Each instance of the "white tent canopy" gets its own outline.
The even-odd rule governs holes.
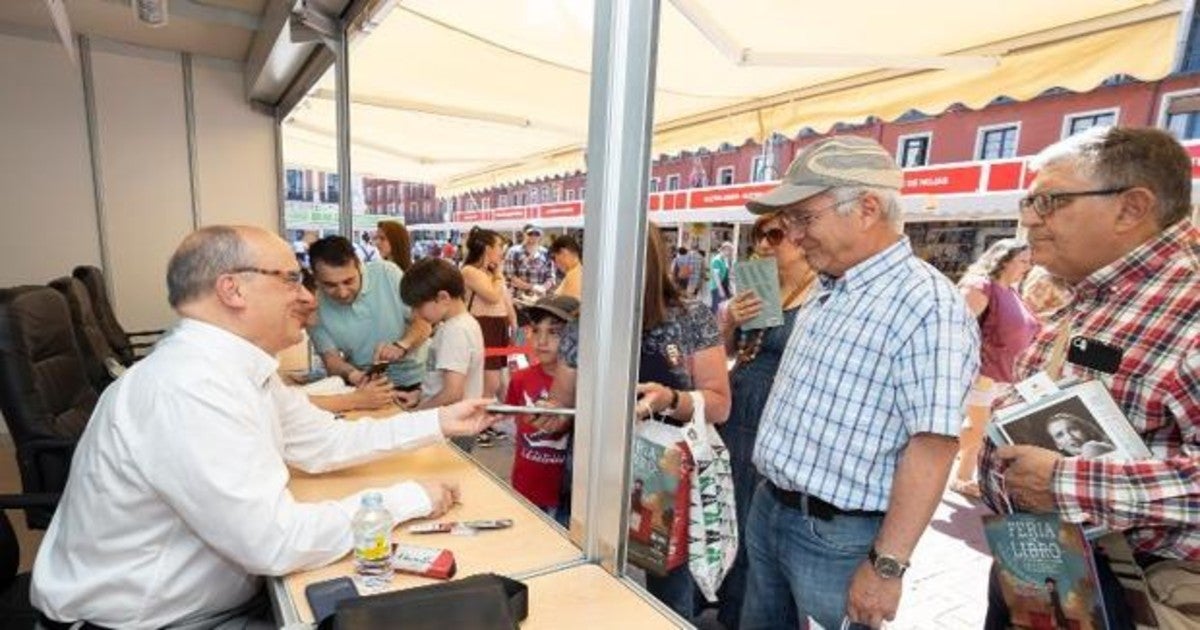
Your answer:
[[[913,108],[933,114],[956,102],[979,108],[999,95],[1025,100],[1053,86],[1086,91],[1117,72],[1151,81],[1172,70],[1183,3],[1178,0],[1008,0],[1000,2],[850,0],[838,3],[778,0],[670,0],[662,5],[655,102],[654,154],[762,138],[775,131],[791,135],[808,126],[822,131],[838,121],[852,122],[874,116],[890,120]],[[355,173],[437,183],[444,194],[583,169],[592,49],[592,3],[585,0],[496,0],[474,3],[407,0],[380,2],[372,17],[380,24],[355,44],[350,57],[352,168]],[[287,161],[336,171],[334,81],[331,72],[284,121]]]

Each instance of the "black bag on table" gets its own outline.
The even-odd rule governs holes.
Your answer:
[[[494,574],[479,574],[458,580],[398,591],[350,599],[338,603],[335,614],[320,624],[320,630],[369,630],[394,628],[402,630],[429,630],[451,628],[458,630],[515,630],[528,614],[528,587],[521,582]]]

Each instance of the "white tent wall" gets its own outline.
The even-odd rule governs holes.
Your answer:
[[[101,251],[97,235],[83,88],[78,68],[71,64],[61,45],[49,37],[37,39],[0,30],[0,138],[5,146],[0,152],[0,189],[5,191],[0,217],[0,250],[3,262],[0,266],[0,286],[43,283],[67,273],[77,264],[101,264]]]
[[[79,51],[91,65],[90,85],[50,32],[0,24],[0,126],[7,150],[0,152],[0,188],[6,191],[0,238],[5,264],[0,266],[0,286],[45,283],[81,264],[104,264],[118,317],[128,329],[162,328],[176,319],[166,303],[165,265],[174,247],[193,226],[233,222],[278,229],[278,190],[273,117],[253,109],[244,96],[241,64],[93,39]],[[98,194],[94,194],[85,90],[92,92]],[[194,106],[190,119],[186,105],[189,87]],[[189,124],[193,130],[194,152],[188,149]],[[191,62],[190,82],[185,85],[185,64]]]

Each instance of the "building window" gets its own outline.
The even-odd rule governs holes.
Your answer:
[[[576,195],[576,191],[573,189],[568,189],[566,192],[566,200],[571,201],[575,200]]]
[[[979,129],[977,156],[982,160],[989,160],[1011,158],[1016,155],[1019,129],[1018,125],[1010,124]]]
[[[1169,94],[1165,96],[1161,123],[1163,127],[1174,135],[1180,140],[1188,140],[1200,138],[1200,91],[1180,94]]]
[[[529,199],[531,204],[535,204],[539,203],[539,195],[538,190],[535,186],[530,190]]]
[[[732,185],[734,182],[734,167],[723,167],[718,169],[717,178],[717,185],[724,186]]]
[[[499,194],[499,205],[503,207],[508,205],[509,199],[507,194]]]
[[[929,151],[931,139],[931,133],[901,136],[898,141],[897,155],[899,159],[899,167],[905,168],[929,165]]]
[[[678,190],[680,186],[680,176],[676,174],[668,176],[667,181],[667,190],[670,191]]]
[[[287,169],[285,174],[286,182],[286,196],[287,200],[300,201],[307,201],[304,188],[305,179],[303,171],[298,169]]]
[[[482,209],[490,209],[491,205],[491,197],[484,197],[482,201]],[[414,202],[413,206],[413,210],[416,211],[416,205]]]
[[[1107,110],[1068,115],[1064,119],[1063,138],[1068,137],[1097,126],[1111,126],[1116,124],[1117,120],[1117,109]]]
[[[585,192],[586,188],[582,186],[579,190],[578,197],[581,201],[585,198]]]
[[[656,177],[652,177],[649,182],[649,192],[655,192],[659,191],[660,187],[660,179]]]
[[[328,173],[325,176],[325,182],[324,201],[331,203],[336,203],[340,201],[339,190],[339,178],[338,174]]]
[[[556,202],[560,200],[560,190],[557,186],[551,189],[551,197],[552,201]]]

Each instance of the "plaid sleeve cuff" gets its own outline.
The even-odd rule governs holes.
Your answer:
[[[1051,490],[1056,507],[1063,521],[1072,523],[1095,522],[1095,517],[1087,507],[1096,503],[1096,497],[1086,496],[1086,490],[1096,487],[1096,483],[1088,484],[1090,463],[1098,463],[1078,458],[1063,458],[1056,463],[1051,482]]]

